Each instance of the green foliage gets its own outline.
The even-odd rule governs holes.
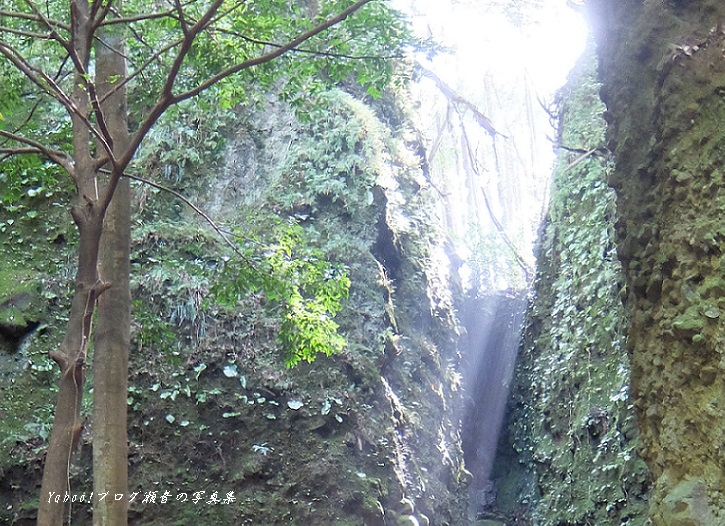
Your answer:
[[[339,90],[332,90],[320,94],[306,103],[304,121],[307,126],[290,149],[287,162],[281,170],[283,176],[269,194],[274,207],[286,211],[293,211],[308,208],[314,213],[321,206],[331,203],[341,207],[347,213],[365,208],[374,202],[372,190],[378,176],[384,168],[385,156],[385,131],[373,113],[359,101]]]
[[[394,66],[402,56],[402,48],[414,41],[401,15],[382,1],[372,1],[340,23],[308,40],[301,46],[271,62],[242,70],[210,87],[203,96],[194,98],[201,111],[228,111],[242,102],[259,103],[273,92],[301,107],[311,96],[336,83],[359,84],[372,96],[378,96],[392,80],[403,81]],[[173,93],[179,93],[196,88],[207,80],[235,65],[263,55],[283,45],[350,6],[347,0],[327,0],[308,6],[277,0],[251,3],[241,3],[221,10],[214,20],[197,38],[176,75]],[[127,84],[131,129],[136,127],[162,91],[184,32],[179,14],[148,2],[129,0],[123,6],[123,16],[135,21],[118,26],[126,36],[130,78]],[[63,106],[49,95],[53,90],[38,89],[7,60],[0,57],[0,128],[21,131],[21,135],[56,149],[71,151],[70,121]],[[48,29],[40,22],[34,24],[29,17],[3,17],[3,40],[53,81],[53,85],[70,94],[74,77],[72,61],[67,60],[67,50],[56,41],[24,37],[21,32],[44,32]],[[44,15],[70,27],[69,12],[66,1],[54,0],[45,3]],[[190,2],[183,6],[185,23],[191,24],[200,18],[209,6],[207,2]],[[187,139],[151,137],[151,142],[168,152],[174,146],[186,146]],[[6,11],[31,14],[30,6],[20,0],[7,0]],[[205,147],[215,149],[219,141],[208,133],[201,133]],[[67,29],[62,25],[56,28],[61,38],[71,39]],[[188,154],[192,161],[200,145],[195,143]],[[180,172],[186,159],[172,159]],[[192,124],[186,121],[180,131]],[[22,144],[3,142],[14,147]]]
[[[224,130],[236,118],[233,111],[217,107],[208,93],[192,101],[185,101],[167,111],[156,126],[148,134],[138,154],[134,169],[140,173],[149,174],[156,174],[160,172],[167,181],[172,181],[177,189],[180,184],[188,185],[189,181],[184,179],[185,174],[202,165],[208,166],[216,164],[221,157],[225,143]]]
[[[57,165],[43,160],[37,155],[27,155],[3,161],[0,173],[0,200],[6,207],[19,206],[18,201],[25,197],[35,197],[39,195],[43,195],[48,198],[61,191],[63,176],[62,170]],[[15,211],[11,207],[8,211]]]
[[[139,328],[135,335],[136,341],[139,348],[149,347],[157,349],[174,348],[174,344],[176,336],[170,323],[164,320],[160,319],[157,313],[152,311],[140,300],[134,300],[132,307],[132,311],[134,315],[134,319]]]
[[[396,76],[395,64],[412,38],[401,15],[381,1],[373,1],[338,24],[270,63],[247,69],[215,85],[203,94],[170,109],[147,136],[135,168],[145,174],[162,175],[178,186],[192,168],[219,158],[224,144],[223,128],[234,116],[231,110],[242,102],[257,103],[275,92],[293,103],[316,127],[293,157],[298,192],[285,204],[292,208],[298,203],[315,202],[320,195],[342,204],[348,212],[360,203],[372,203],[371,190],[378,167],[376,132],[367,124],[349,116],[361,112],[361,104],[337,94],[332,114],[326,106],[334,97],[320,93],[335,83],[357,84],[376,98]],[[278,48],[350,6],[350,0],[328,0],[306,5],[277,0],[223,7],[207,28],[200,33],[178,71],[172,91],[175,95],[196,87],[230,67]],[[3,17],[2,39],[53,82],[53,90],[38,89],[4,57],[0,60],[1,81],[0,126],[49,147],[72,153],[71,124],[64,106],[47,93],[58,89],[70,94],[75,76],[73,61],[66,60],[67,49],[54,39],[35,39],[24,35],[48,31],[43,22],[24,15]],[[332,319],[350,283],[343,271],[339,277],[319,277],[329,270],[319,254],[264,260],[250,253],[255,266],[271,273],[252,287],[284,303],[281,341],[286,347],[302,349],[288,354],[287,364],[343,348]],[[162,90],[186,29],[204,14],[209,2],[183,3],[183,15],[156,4],[131,0],[124,2],[122,16],[132,22],[116,25],[125,35],[130,77],[126,84],[131,132],[138,126]],[[48,197],[70,186],[57,167],[36,156],[3,158],[0,199],[11,206],[26,195],[42,193]],[[56,30],[61,38],[71,39],[68,2],[52,0],[44,5],[44,15],[59,22]],[[19,0],[7,0],[7,11],[32,14],[31,6]],[[318,135],[326,135],[327,150],[319,156],[308,156]],[[304,251],[299,247],[265,244],[267,251]],[[22,210],[30,220],[38,216],[38,210]],[[0,227],[7,230],[17,221],[12,218]],[[11,147],[27,146],[24,142],[4,142]],[[319,322],[319,334],[311,327]],[[90,72],[84,81],[95,80]],[[291,241],[281,236],[279,242]]]
[[[204,299],[208,294],[211,282],[218,277],[213,253],[219,249],[216,239],[209,233],[202,231],[194,223],[157,221],[144,224],[134,231],[135,242],[132,266],[133,270],[132,289],[137,300],[133,306],[134,316],[139,327],[135,335],[136,342],[140,348],[148,347],[161,354],[172,363],[178,360],[178,352],[187,343],[196,344],[206,336],[207,317],[204,307]]]
[[[495,290],[503,284],[514,290],[525,289],[526,285],[521,269],[517,262],[516,257],[510,246],[501,241],[501,233],[492,231],[482,235],[480,225],[476,224],[477,220],[470,221],[466,239],[471,252],[466,261],[471,270],[470,283],[479,290]]]
[[[332,318],[341,310],[343,302],[347,299],[350,281],[343,266],[329,263],[320,250],[311,247],[301,226],[291,220],[287,223],[279,222],[269,235],[261,235],[253,242],[248,241],[248,231],[238,240],[244,244],[246,260],[231,259],[225,266],[223,277],[212,288],[212,292],[223,305],[234,306],[242,296],[250,293],[263,293],[273,304],[272,309],[278,312],[282,320],[278,339],[285,352],[285,363],[289,368],[302,360],[312,362],[319,353],[329,355],[341,351],[345,345],[345,339],[337,333],[338,326]]]
[[[292,52],[277,58],[274,62],[254,67],[222,81],[213,89],[217,106],[228,110],[241,103],[261,102],[269,92],[280,93],[284,99],[299,103],[333,83],[352,82],[359,84],[372,96],[376,97],[395,77],[395,59],[401,57],[403,46],[412,43],[413,39],[401,15],[383,2],[375,1],[365,6],[341,23],[307,41]],[[200,34],[181,69],[177,83],[178,91],[195,88],[205,80],[234,65],[272,51],[348,7],[352,3],[346,0],[328,0],[315,3],[314,7],[277,0],[267,0],[263,2],[243,3],[227,10],[204,32]],[[129,57],[133,63],[139,64],[148,61],[149,50],[162,50],[181,36],[179,20],[173,16],[135,22],[132,26],[134,35],[143,35],[143,39],[129,38]],[[130,84],[131,98],[146,107],[153,103],[150,94],[159,92],[166,74],[165,62],[170,62],[174,52],[169,50],[148,65],[141,77],[142,81]],[[137,16],[149,11],[147,2],[125,2],[125,16]],[[197,20],[206,4],[193,2],[184,6],[189,20]]]
[[[0,59],[0,130],[15,131],[17,127],[22,126],[26,137],[45,142],[57,144],[61,150],[69,147],[69,128],[67,123],[57,119],[58,113],[40,96],[33,104],[33,99],[24,93],[30,89],[29,83],[16,71]],[[39,194],[44,194],[48,197],[59,192],[68,181],[60,167],[36,154],[28,154],[20,156],[7,156],[0,153],[0,201],[3,205],[12,206],[26,195],[33,197]],[[0,138],[0,147],[7,147],[12,144],[6,139]]]
[[[316,66],[321,68],[335,82],[347,81],[351,75],[353,80],[364,87],[368,95],[377,98],[381,95],[381,91],[392,80],[400,81],[402,77],[395,75],[393,58],[400,55],[401,47],[414,42],[402,15],[384,2],[372,2],[361,9],[357,15],[350,18],[346,23],[334,27],[326,37],[321,52],[332,50],[338,57],[318,57]],[[321,17],[327,17],[342,9],[346,2],[328,2],[322,10]],[[364,60],[339,57],[355,57],[368,57]]]
[[[528,459],[537,474],[537,484],[541,492],[533,511],[535,522],[545,524],[619,523],[619,517],[644,515],[643,492],[646,487],[646,473],[636,453],[637,444],[633,410],[629,397],[629,366],[625,345],[625,313],[620,297],[622,273],[613,242],[614,197],[605,180],[613,167],[608,160],[592,156],[574,163],[578,155],[566,153],[560,156],[556,169],[546,229],[540,245],[537,299],[530,314],[532,320],[525,343],[525,354],[518,371],[520,386],[514,395],[525,408],[516,418],[514,425],[514,447]],[[605,127],[601,114],[604,108],[598,96],[593,57],[579,64],[562,99],[561,141],[567,146],[587,150],[601,146]]]

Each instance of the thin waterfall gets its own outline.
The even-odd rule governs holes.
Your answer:
[[[466,392],[466,400],[462,422],[462,441],[466,466],[473,476],[471,487],[471,502],[475,512],[491,509],[495,502],[495,496],[490,478],[499,436],[504,419],[509,391],[527,308],[528,291],[499,291],[487,296],[471,300],[464,309],[463,316],[468,335],[468,344],[464,357],[464,384]]]

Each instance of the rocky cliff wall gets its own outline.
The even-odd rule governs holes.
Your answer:
[[[596,22],[602,81],[609,125],[608,146],[616,158],[616,168],[609,179],[618,199],[617,245],[626,278],[626,305],[629,321],[627,346],[632,362],[632,395],[642,433],[642,453],[655,479],[650,512],[655,525],[716,525],[725,522],[725,503],[722,452],[725,429],[725,376],[723,372],[723,300],[724,182],[725,60],[724,3],[717,1],[683,2],[593,1],[592,6]]]
[[[494,473],[498,496],[497,506],[513,524],[554,525],[622,524],[645,525],[648,472],[637,454],[638,434],[629,393],[629,362],[625,348],[626,318],[621,298],[623,279],[614,244],[615,201],[606,181],[614,166],[604,144],[603,106],[599,98],[594,53],[591,45],[571,74],[567,84],[560,92],[556,107],[560,129],[557,141],[559,153],[553,179],[549,209],[540,237],[537,262],[537,276],[516,368],[505,434],[501,440]]]
[[[276,336],[281,319],[260,294],[246,293],[234,307],[218,305],[211,291],[226,260],[234,257],[193,212],[169,194],[147,187],[137,186],[133,257],[134,323],[129,394],[130,488],[139,495],[131,504],[130,524],[313,524],[323,526],[403,524],[465,525],[467,473],[463,466],[458,419],[462,410],[459,361],[459,328],[453,307],[453,288],[443,250],[435,244],[442,236],[432,211],[434,195],[423,176],[402,100],[387,94],[373,106],[341,90],[331,90],[318,106],[300,114],[271,97],[263,107],[208,114],[190,105],[155,130],[137,166],[148,177],[181,192],[210,213],[226,231],[237,230],[248,243],[274,242],[274,233],[292,218],[302,229],[305,242],[319,248],[327,259],[345,264],[352,282],[350,298],[337,320],[348,344],[342,353],[287,369]],[[3,220],[23,242],[1,256],[3,317],[25,313],[23,346],[9,340],[0,350],[2,360],[0,523],[32,524],[55,371],[44,354],[58,342],[73,263],[59,253],[73,253],[72,229],[51,235],[24,214],[30,204],[20,201],[17,210]],[[75,494],[88,493],[92,422],[88,421],[70,485]],[[176,495],[205,491],[205,499],[195,504],[176,502]],[[236,494],[234,504],[207,503],[214,492]],[[73,506],[74,523],[90,520],[87,504]],[[159,500],[168,490],[173,499]],[[156,501],[144,496],[155,491]]]

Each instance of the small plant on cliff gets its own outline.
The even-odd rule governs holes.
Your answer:
[[[245,241],[240,240],[245,246],[245,261],[231,260],[226,264],[223,278],[211,289],[219,302],[233,307],[241,296],[251,293],[262,293],[271,301],[269,306],[281,319],[278,341],[285,351],[285,363],[289,368],[302,360],[312,362],[319,353],[329,355],[341,351],[345,345],[345,339],[337,332],[338,326],[332,318],[341,310],[343,301],[348,297],[350,281],[343,266],[334,264],[326,260],[321,250],[314,248],[306,237],[302,227],[291,219],[287,222],[279,222],[267,240],[262,236],[249,242],[249,233],[245,232]]]

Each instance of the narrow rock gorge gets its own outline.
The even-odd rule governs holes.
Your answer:
[[[274,84],[233,105],[185,101],[153,127],[133,163],[132,328],[128,398],[130,525],[216,524],[354,526],[715,526],[725,523],[722,453],[725,431],[723,227],[725,84],[725,6],[715,0],[588,0],[580,7],[594,34],[555,100],[540,99],[523,76],[511,87],[487,75],[473,93],[405,56],[387,88],[371,94],[351,79],[321,85],[293,101]],[[0,524],[36,524],[41,478],[59,375],[48,355],[62,340],[76,269],[78,235],[66,212],[73,192],[48,164],[1,157],[0,276]],[[312,333],[308,346],[336,351],[316,356],[286,354],[279,335],[289,316],[239,260],[260,252],[273,269],[282,269],[297,294],[307,286],[294,271],[304,266],[318,284],[349,284],[349,292],[329,287],[325,301],[344,306],[333,319],[324,311],[309,322],[333,331]],[[87,387],[80,404],[84,426],[70,470],[70,524],[91,524],[92,394]],[[551,184],[534,161],[544,137],[540,119],[551,119],[556,159]],[[520,24],[529,11],[514,1],[504,11]],[[58,115],[47,115],[48,135],[64,133]],[[10,109],[0,100],[0,131]],[[530,246],[538,226],[534,270]],[[446,52],[417,40],[426,53]],[[12,79],[2,77],[0,88],[11,92]]]

